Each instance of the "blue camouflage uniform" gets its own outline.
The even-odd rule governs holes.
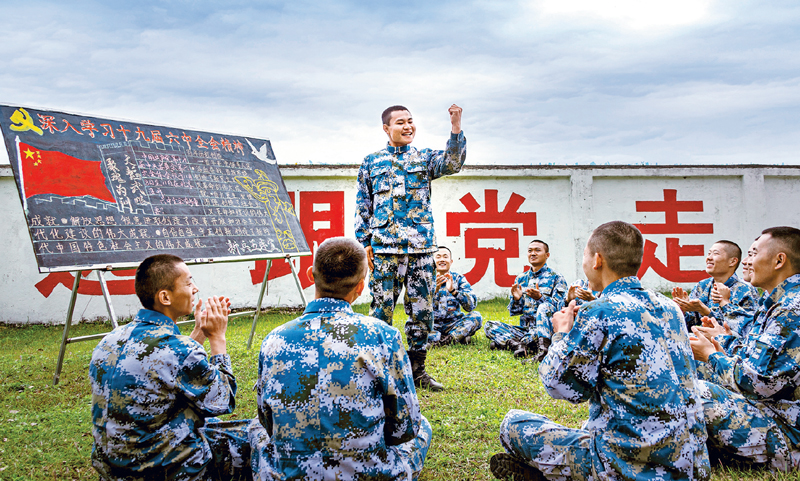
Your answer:
[[[482,326],[482,318],[479,312],[474,310],[477,304],[477,297],[473,292],[470,284],[463,275],[450,271],[455,294],[451,294],[443,284],[435,295],[433,301],[434,330],[430,334],[428,338],[429,342],[437,342],[444,336],[450,336],[456,341],[461,341],[469,336],[473,336]],[[461,312],[462,307],[465,312]]]
[[[236,383],[227,353],[208,357],[202,345],[188,336],[181,335],[177,325],[168,317],[153,310],[141,309],[131,323],[118,327],[102,339],[93,352],[89,370],[92,393],[93,448],[92,463],[102,479],[127,481],[160,479],[181,480],[208,479],[250,479],[250,448],[246,438],[250,420],[222,422],[213,417],[233,412],[235,405]]]
[[[539,366],[539,374],[548,393],[554,398],[576,403],[590,401],[589,418],[579,430],[558,425],[538,414],[515,410],[510,411],[501,424],[500,439],[507,452],[539,470],[549,479],[597,480],[602,479],[635,480],[710,479],[710,471],[701,400],[697,391],[687,330],[679,308],[663,295],[644,290],[635,275],[617,280],[605,288],[600,298],[581,307],[569,333],[555,333],[549,352]]]
[[[536,300],[524,293],[518,301],[510,294],[508,309],[511,316],[520,315],[520,326],[515,326],[498,321],[486,321],[484,328],[486,337],[501,347],[507,347],[509,342],[513,342],[528,345],[534,341],[537,334],[536,325],[537,315],[546,316],[546,312],[554,312],[554,307],[562,304],[567,290],[567,284],[563,276],[555,272],[546,265],[534,273],[532,268],[516,277],[515,282],[524,288],[532,287],[538,282],[539,289],[542,295],[541,299]]]
[[[427,149],[419,150],[409,145],[398,147],[389,146],[365,157],[359,170],[356,203],[355,235],[364,248],[372,246],[375,266],[370,278],[370,289],[373,298],[369,314],[391,324],[395,305],[404,284],[406,289],[404,301],[409,317],[405,327],[409,350],[423,350],[433,325],[432,300],[435,288],[435,270],[432,252],[437,251],[431,206],[431,181],[443,176],[459,172],[466,158],[466,141],[463,132],[451,134],[445,151]]]
[[[253,447],[252,466],[255,480],[338,480],[374,479],[379,480],[416,479],[423,466],[432,435],[431,426],[421,414],[408,357],[403,347],[400,332],[380,320],[354,313],[347,301],[322,297],[309,303],[302,316],[273,330],[263,341],[259,358],[259,376],[256,387],[260,429],[251,432],[250,441]]]
[[[711,299],[711,293],[715,282],[713,278],[704,279],[694,286],[689,296],[690,299],[698,299],[706,305],[711,311],[710,317],[714,317],[721,326],[726,320],[733,332],[740,335],[750,329],[758,298],[759,298],[757,290],[734,274],[723,283],[730,289],[730,299],[728,304],[722,307]],[[687,326],[703,325],[700,318],[704,317],[698,312],[686,312],[684,315]]]
[[[761,302],[748,336],[727,355],[719,352],[710,355],[707,366],[720,382],[702,382],[702,394],[710,446],[722,453],[745,458],[753,462],[768,464],[772,469],[783,471],[800,467],[800,274],[795,274],[780,284]]]
[[[540,360],[543,358],[550,346],[553,331],[552,322],[552,317],[554,313],[566,307],[566,293],[558,303],[547,303],[541,308],[537,309],[535,336],[538,344],[537,347],[539,352],[538,356]],[[569,287],[576,286],[588,291],[592,292],[596,299],[601,293],[591,290],[588,280],[584,279],[578,279],[572,283]],[[580,306],[587,302],[578,297],[575,297],[576,305]],[[531,334],[530,331],[522,343],[529,342]]]

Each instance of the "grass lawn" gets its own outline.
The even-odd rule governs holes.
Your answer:
[[[22,327],[0,326],[0,480],[98,479],[89,462],[92,443],[90,408],[91,400],[87,369],[96,340],[68,345],[60,383],[54,387],[52,382],[63,326],[38,326]],[[491,455],[502,450],[498,438],[499,425],[507,410],[516,408],[535,411],[569,427],[579,427],[588,414],[586,403],[578,406],[550,399],[542,387],[535,366],[520,363],[508,352],[490,351],[482,330],[470,346],[450,346],[432,351],[428,358],[428,370],[447,387],[442,393],[419,392],[422,410],[433,426],[433,442],[420,480],[492,480],[487,463]],[[231,319],[228,332],[228,346],[239,385],[236,413],[226,417],[233,419],[256,417],[255,393],[251,390],[257,375],[257,360],[259,343],[271,329],[295,317],[297,313],[274,313],[261,315],[252,351],[245,349],[252,318]],[[800,475],[775,475],[762,471],[739,470],[721,466],[714,469],[714,480],[800,479]],[[485,319],[510,321],[504,299],[480,302],[478,308]],[[109,331],[110,325],[83,324],[72,327],[71,337]],[[395,326],[402,329],[405,315],[400,308],[396,313]],[[355,310],[366,314],[367,305],[358,305]],[[191,326],[183,326],[182,330],[188,335]]]

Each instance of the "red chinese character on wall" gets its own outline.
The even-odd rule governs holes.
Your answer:
[[[112,271],[111,275],[122,278],[118,280],[108,280],[106,282],[110,295],[131,295],[135,294],[135,275],[136,269],[129,269],[125,270]],[[71,290],[74,284],[74,273],[70,272],[49,273],[46,277],[35,285],[38,291],[45,297],[49,297],[58,285],[62,285]],[[82,279],[78,289],[78,294],[96,296],[102,296],[102,289],[99,281],[94,281],[86,280],[86,277],[93,271],[87,270],[81,273]]]
[[[485,227],[483,228],[464,228],[465,257],[476,261],[474,267],[464,275],[470,284],[474,284],[483,278],[488,268],[490,260],[493,260],[495,283],[501,287],[511,287],[515,279],[514,275],[508,273],[508,259],[520,258],[519,245],[519,230],[514,227]],[[502,211],[498,208],[498,190],[485,189],[485,204],[483,212],[478,212],[480,205],[470,193],[459,199],[468,212],[448,212],[446,216],[447,230],[447,237],[461,236],[462,224],[522,224],[523,234],[527,236],[537,235],[536,212],[517,212],[526,198],[513,192]],[[499,239],[504,241],[504,248],[480,247],[479,240]]]
[[[293,192],[288,192],[292,203],[296,206],[299,222],[307,242],[313,253],[318,245],[328,238],[333,237],[344,236],[344,191],[304,191],[299,193],[299,209]],[[292,274],[291,269],[285,259],[278,259],[273,261],[268,280]],[[298,272],[302,287],[306,288],[313,284],[306,275],[307,268],[313,265],[313,255],[300,257],[300,268]],[[254,285],[263,282],[267,261],[256,261],[255,268],[250,270],[251,280]]]
[[[679,223],[678,218],[678,212],[703,212],[703,201],[677,201],[677,189],[663,189],[664,201],[636,201],[636,212],[663,212],[665,220],[663,224],[646,223],[642,224],[634,224],[641,232],[645,236],[649,234],[713,234],[713,223]],[[705,252],[704,245],[680,245],[679,237],[666,237],[666,264],[662,263],[655,255],[658,244],[649,240],[645,240],[643,261],[637,275],[640,279],[650,269],[663,278],[672,282],[697,282],[709,276],[704,270],[688,270],[684,271],[680,269],[680,258],[685,257],[692,257],[703,256]]]

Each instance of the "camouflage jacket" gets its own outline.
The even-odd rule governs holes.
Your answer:
[[[637,277],[632,276],[617,280],[604,289],[601,297],[581,306],[571,331],[554,333],[549,351],[539,367],[539,373],[546,390],[552,397],[576,403],[590,401],[589,418],[583,426],[592,436],[591,451],[602,461],[603,479],[709,479],[710,468],[706,447],[706,434],[701,400],[695,386],[696,382],[687,330],[680,310],[676,304],[662,295],[643,289]]]
[[[727,356],[722,353],[712,353],[707,363],[727,386],[732,386],[748,399],[758,402],[769,410],[795,447],[800,446],[800,274],[795,274],[776,287],[761,303],[752,328],[747,339],[743,339],[737,355]]]
[[[411,475],[409,469],[396,450],[389,448],[412,440],[420,429],[421,415],[409,361],[399,331],[380,320],[354,313],[346,301],[323,297],[309,303],[302,316],[273,330],[263,341],[259,357],[259,376],[256,387],[259,419],[269,435],[265,442],[253,447],[254,473],[256,479],[367,479],[395,479]]]
[[[722,307],[711,300],[711,292],[715,282],[713,278],[704,279],[696,284],[689,295],[690,299],[698,299],[706,305],[711,311],[710,317],[714,317],[721,326],[727,320],[733,332],[738,335],[749,330],[757,306],[758,296],[757,290],[749,284],[741,280],[734,274],[724,283],[730,290],[730,302]],[[702,315],[698,312],[687,312],[683,314],[688,327],[702,325],[701,321]]]
[[[450,271],[453,281],[453,285],[456,291],[454,295],[447,291],[444,285],[435,293],[433,301],[434,319],[435,324],[456,320],[462,317],[461,309],[467,312],[473,311],[477,304],[477,297],[473,292],[471,286],[464,276],[455,272]]]
[[[466,141],[463,132],[452,134],[444,151],[427,149],[419,150],[409,145],[398,147],[388,146],[382,150],[368,155],[363,161],[358,174],[358,188],[356,200],[355,236],[364,247],[372,246],[375,253],[391,254],[424,253],[436,251],[436,246],[431,205],[431,181],[443,176],[459,172],[466,158]]]
[[[211,457],[209,445],[199,431],[206,418],[234,412],[236,384],[228,354],[208,357],[203,346],[193,339],[181,334],[174,322],[166,316],[152,310],[140,309],[133,322],[117,328],[103,338],[93,352],[89,370],[92,393],[92,411],[94,446],[92,454],[93,465],[104,479],[118,479],[129,477],[148,479],[190,479],[203,472]]]
[[[564,277],[555,272],[546,265],[534,273],[532,268],[517,276],[514,282],[523,288],[532,287],[538,282],[538,287],[542,295],[540,299],[536,300],[523,292],[522,296],[520,300],[515,300],[512,294],[509,297],[509,301],[508,309],[511,316],[521,315],[525,319],[535,320],[537,310],[540,304],[547,302],[551,304],[554,308],[562,304],[568,287]]]

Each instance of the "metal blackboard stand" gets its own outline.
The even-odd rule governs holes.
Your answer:
[[[70,338],[69,334],[81,277],[81,271],[76,271],[65,323],[59,355],[53,380],[53,386],[58,384],[63,365],[67,344],[77,342],[101,339],[109,333],[104,333]],[[247,349],[250,350],[255,332],[258,317],[262,309],[262,301],[267,290],[268,278],[273,259],[269,259],[255,310],[236,313],[229,316],[231,318],[254,315],[250,335],[248,340]],[[104,276],[104,272],[114,270],[110,268],[95,270],[99,280],[111,323],[113,328],[117,328],[118,324]],[[285,259],[289,264],[303,304],[306,307],[307,302],[291,255],[286,255]],[[194,319],[175,323],[179,325],[193,323]]]

